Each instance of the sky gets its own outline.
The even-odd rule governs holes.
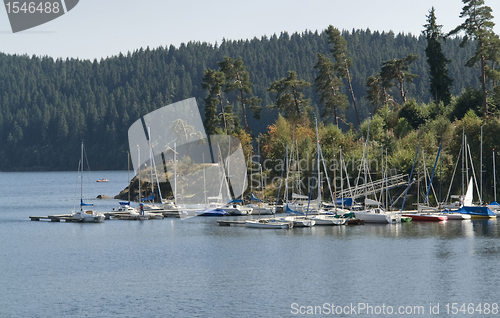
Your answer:
[[[135,51],[142,47],[156,48],[160,46],[167,47],[171,45],[179,47],[181,43],[195,42],[220,43],[223,39],[232,40],[259,38],[285,32],[291,33],[309,31],[324,31],[330,24],[341,30],[351,31],[355,29],[381,31],[419,35],[424,28],[429,10],[434,6],[438,24],[443,25],[443,32],[448,32],[465,21],[459,17],[464,3],[460,0],[385,0],[381,1],[373,0],[264,0],[242,1],[214,0],[80,0],[76,7],[62,16],[37,27],[13,34],[5,8],[0,10],[0,52],[11,54],[46,56],[57,58],[99,59]],[[491,7],[493,11],[496,33],[500,35],[500,0],[485,0],[485,4]]]

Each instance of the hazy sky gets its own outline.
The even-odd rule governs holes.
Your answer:
[[[223,38],[233,40],[259,38],[265,35],[279,34],[285,30],[289,33],[322,30],[326,29],[330,24],[340,29],[365,29],[411,33],[418,36],[423,29],[429,9],[434,6],[436,10],[437,22],[443,26],[443,31],[447,32],[463,22],[459,17],[463,4],[461,0],[300,0],[264,0],[242,1],[212,0],[81,0],[75,8],[59,18],[32,29],[12,34],[6,11],[0,8],[0,52],[11,54],[22,54],[70,58],[93,59],[131,52],[141,47],[178,46],[183,42],[196,41],[213,43],[220,43]],[[500,34],[500,0],[485,0],[486,5],[490,6],[493,10],[496,34]]]

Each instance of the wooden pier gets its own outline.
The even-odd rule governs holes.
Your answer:
[[[39,216],[30,216],[31,221],[38,221],[45,220],[49,220],[52,222],[59,222],[62,220],[66,221],[67,222],[73,222],[77,220],[71,220],[71,214],[61,214],[63,215],[59,215]]]

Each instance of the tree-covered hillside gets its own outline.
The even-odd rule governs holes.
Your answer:
[[[247,118],[253,135],[266,131],[278,116],[278,112],[266,107],[274,102],[274,95],[268,91],[271,83],[286,76],[289,71],[295,71],[298,77],[314,85],[303,91],[317,115],[323,110],[314,86],[316,74],[317,53],[330,54],[326,32],[306,32],[292,34],[284,33],[258,39],[224,42],[215,45],[191,42],[179,47],[142,48],[132,53],[94,61],[73,59],[55,60],[50,57],[22,56],[0,54],[0,170],[75,170],[78,162],[80,142],[85,141],[92,169],[126,169],[127,133],[129,126],[143,115],[164,105],[191,97],[197,98],[200,114],[204,114],[204,99],[207,93],[201,85],[206,68],[216,69],[224,57],[242,58],[250,77],[253,95],[262,99],[261,119]],[[353,88],[362,121],[373,112],[366,97],[366,78],[380,72],[383,61],[402,58],[411,53],[420,56],[412,65],[410,71],[419,76],[407,88],[409,97],[424,103],[430,102],[428,65],[425,58],[426,41],[424,36],[374,32],[369,30],[342,31],[354,64],[350,69]],[[451,94],[458,95],[468,87],[478,87],[479,70],[463,66],[476,49],[472,41],[466,48],[459,48],[461,38],[451,38],[443,43],[443,54],[451,61],[448,65],[450,77],[454,80]],[[356,119],[352,104],[345,112],[345,122],[356,124]],[[237,114],[239,108],[233,107]]]

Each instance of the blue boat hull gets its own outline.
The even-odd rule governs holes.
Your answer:
[[[472,215],[470,216],[473,217],[477,217],[492,218],[496,217],[496,215],[492,210],[485,206],[464,206],[455,212]]]
[[[198,211],[196,212],[197,216],[215,216],[217,217],[230,215],[227,212],[222,209],[218,208],[216,209],[207,209],[200,211]]]

